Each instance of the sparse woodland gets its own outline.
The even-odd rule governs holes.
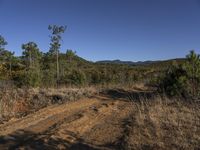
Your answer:
[[[90,62],[78,56],[75,50],[67,49],[65,53],[61,53],[60,47],[62,43],[62,36],[67,30],[66,26],[59,26],[53,25],[48,27],[50,34],[50,43],[49,50],[46,54],[40,50],[38,45],[34,42],[23,43],[21,47],[22,51],[22,56],[15,56],[13,50],[7,50],[6,47],[9,43],[0,35],[0,124],[14,117],[20,118],[50,105],[58,104],[62,104],[69,101],[74,101],[85,97],[89,98],[100,93],[111,96],[114,100],[122,98],[128,100],[128,104],[120,104],[128,112],[128,124],[124,129],[124,134],[121,141],[120,149],[196,149],[200,148],[200,111],[199,107],[200,101],[200,56],[192,50],[184,59],[177,59],[152,63],[144,65],[136,65]],[[140,84],[144,86],[141,88],[135,88]],[[109,103],[105,105],[114,105],[114,103]],[[119,116],[124,113],[118,112]],[[111,118],[117,118],[112,116]]]
[[[76,55],[76,52],[70,49],[66,50],[66,53],[60,53],[61,35],[67,29],[63,26],[59,27],[55,26],[50,26],[49,29],[52,33],[50,39],[50,48],[48,52],[44,53],[39,49],[37,44],[33,42],[30,42],[22,44],[22,56],[15,56],[13,52],[5,49],[7,44],[8,44],[5,39],[1,36],[0,47],[0,62],[1,60],[0,73],[1,85],[5,85],[9,84],[13,85],[17,87],[52,87],[63,86],[70,87],[74,86],[78,87],[82,86],[101,85],[106,86],[115,84],[119,84],[130,85],[135,82],[138,81],[147,73],[152,71],[145,68],[137,68],[126,65],[99,64],[94,63],[86,60]]]
[[[131,87],[138,83],[142,83],[156,87],[159,92],[164,92],[171,97],[176,95],[195,98],[199,97],[200,85],[200,59],[199,55],[192,51],[186,57],[186,59],[160,62],[146,65],[141,65],[137,66],[107,63],[94,63],[77,56],[75,51],[69,49],[64,53],[60,53],[60,47],[62,43],[62,34],[66,31],[66,26],[59,26],[53,25],[48,27],[50,34],[50,47],[48,52],[44,53],[39,49],[37,44],[33,42],[30,42],[22,44],[22,56],[15,56],[13,50],[7,50],[5,46],[9,43],[0,35],[0,76],[1,86],[30,87],[75,87],[98,86],[108,87],[111,86],[122,86]]]
[[[15,56],[13,50],[7,50],[6,48],[7,42],[1,35],[0,40],[0,73],[1,85],[7,85],[9,84],[14,85],[17,87],[51,87],[64,86],[68,87],[75,86],[81,86],[102,85],[106,86],[111,85],[118,85],[131,86],[138,82],[143,82],[147,83],[152,81],[164,71],[172,62],[168,61],[156,64],[149,65],[143,66],[135,66],[116,64],[111,64],[95,63],[85,60],[81,57],[77,56],[75,51],[67,49],[65,53],[60,53],[60,47],[62,43],[62,35],[65,31],[67,27],[61,26],[57,26],[49,26],[50,34],[50,47],[48,52],[44,53],[39,49],[37,44],[34,42],[23,43],[21,47],[22,47],[22,56]],[[178,65],[181,61],[177,60]]]

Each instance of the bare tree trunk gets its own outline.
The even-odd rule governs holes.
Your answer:
[[[58,88],[59,76],[59,53],[57,49],[57,86]]]
[[[195,87],[194,82],[194,63],[193,61],[192,68],[193,66],[192,71],[192,93],[194,99],[195,93],[195,89],[194,85]]]
[[[29,67],[33,66],[32,65],[32,61],[31,63],[32,60],[31,59],[32,55],[31,57],[31,51],[29,49],[29,60],[30,66]]]
[[[9,67],[9,73],[11,77],[12,69],[12,64],[10,60]]]

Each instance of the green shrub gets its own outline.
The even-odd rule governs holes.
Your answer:
[[[192,50],[188,56],[187,54],[187,58],[185,63],[181,65],[173,65],[165,74],[163,78],[161,78],[159,85],[159,91],[164,92],[168,95],[171,96],[180,96],[189,97],[195,99],[199,98],[200,94],[200,57],[193,51]]]
[[[187,81],[187,74],[186,70],[183,69],[182,66],[173,66],[173,67],[169,69],[161,80],[159,86],[159,90],[160,92],[164,92],[168,95],[171,96],[180,95],[178,96],[184,95],[186,91]]]
[[[70,74],[66,75],[65,80],[66,83],[72,85],[80,86],[84,85],[86,80],[86,76],[85,76],[84,72],[83,72],[80,70],[72,70],[72,72]]]

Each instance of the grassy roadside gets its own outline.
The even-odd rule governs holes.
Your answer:
[[[52,88],[46,89],[37,88],[25,89],[16,88],[14,89],[4,88],[6,89],[1,89],[0,94],[0,122],[6,121],[10,118],[15,117],[21,117],[25,116],[30,113],[34,112],[42,108],[55,104],[61,104],[66,102],[78,100],[78,99],[86,97],[90,97],[98,93],[98,90],[94,88],[90,87],[91,88],[62,88],[56,89]]]

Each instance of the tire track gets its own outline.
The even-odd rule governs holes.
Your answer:
[[[9,122],[1,127],[0,131],[0,135],[5,136],[2,138],[0,138],[0,149],[43,149],[86,149],[116,149],[117,144],[119,143],[118,141],[123,135],[124,130],[122,125],[124,120],[129,114],[129,109],[130,105],[128,102],[110,99],[100,97],[102,98],[87,99],[69,103],[58,106],[53,106],[49,107],[20,119]]]

